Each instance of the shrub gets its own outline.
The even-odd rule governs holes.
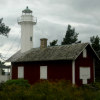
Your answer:
[[[9,80],[5,82],[6,87],[7,86],[11,85],[15,85],[23,87],[30,87],[30,83],[29,85],[28,80],[20,79],[16,79],[18,80]]]
[[[3,82],[1,86],[2,88],[0,92],[0,100],[100,100],[100,95],[99,97],[100,91],[100,90],[95,90],[90,87],[90,85],[85,85],[85,86],[80,87],[72,86],[72,84],[70,84],[70,82],[62,80],[62,81],[55,82],[43,81],[30,86],[28,83],[28,81],[24,80],[20,79],[22,80],[10,80],[4,83]],[[98,83],[98,86],[100,86],[100,83]],[[91,85],[92,87],[94,84]]]
[[[0,91],[2,91],[5,86],[5,82],[1,82],[0,85]]]

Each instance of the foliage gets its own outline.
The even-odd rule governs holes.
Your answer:
[[[6,83],[2,82],[0,84],[0,91],[2,91],[5,86],[5,84]]]
[[[95,50],[99,57],[100,57],[100,38],[97,34],[97,36],[94,36],[90,37],[90,42],[94,50]],[[97,61],[96,59],[95,66],[95,73],[96,81],[100,81],[100,61]]]
[[[100,83],[100,61],[98,60],[96,60],[95,63],[95,78],[97,82],[99,81]]]
[[[100,39],[98,35],[97,36],[92,36],[92,37],[90,37],[90,41],[93,48],[98,53],[100,52]],[[99,55],[99,54],[98,54]]]
[[[7,36],[8,36],[9,31],[10,33],[10,28],[7,26],[2,22],[3,20],[3,18],[1,18],[0,21],[0,35]],[[1,54],[0,55],[1,60],[3,58]]]
[[[5,74],[5,70],[4,69],[0,69],[2,73],[3,76]],[[0,60],[0,66],[5,66],[3,61],[2,63]]]
[[[10,29],[7,25],[6,27],[4,23],[2,23],[3,19],[2,17],[0,20],[0,35],[8,36],[9,31],[10,33]]]
[[[52,40],[54,41],[50,42],[50,46],[57,46],[57,44],[58,40]]]
[[[65,38],[63,38],[63,40],[61,44],[63,45],[68,44],[77,43],[82,41],[78,41],[78,34],[80,34],[75,32],[75,28],[71,28],[71,24],[70,26],[69,24],[66,32]]]
[[[68,25],[66,33],[64,39],[63,37],[63,42],[62,40],[61,45],[71,44],[76,43],[81,43],[81,41],[78,41],[78,35],[80,34],[75,32],[75,28],[72,28],[71,25]],[[57,46],[57,44],[58,40],[52,40],[54,41],[50,42],[50,46]]]
[[[9,80],[4,84],[8,86],[9,85],[15,85],[25,87],[29,87],[30,85],[28,82],[28,80],[20,79],[16,79],[18,80]]]
[[[8,84],[9,82],[4,83],[0,84],[0,100],[100,100],[100,90],[96,90],[87,85],[87,86],[78,87],[76,86],[72,86],[70,83],[70,82],[62,80],[62,81],[55,82],[43,81],[39,83],[37,83],[28,87],[29,88],[25,87],[21,86],[23,85],[13,84],[11,84],[17,81],[18,83],[18,80],[14,80],[12,83]],[[100,83],[99,82],[97,86],[97,83],[95,84],[90,85],[96,87],[99,89],[98,87],[100,87]],[[25,86],[24,83],[22,84]]]

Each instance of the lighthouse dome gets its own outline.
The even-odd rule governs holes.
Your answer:
[[[21,11],[24,13],[32,13],[32,12],[28,7],[28,5],[25,10]]]

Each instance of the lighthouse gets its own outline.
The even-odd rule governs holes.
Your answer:
[[[18,21],[18,24],[21,25],[21,51],[22,53],[27,51],[31,49],[32,47],[33,49],[33,26],[36,25],[37,22],[35,18],[32,14],[32,12],[27,6],[26,9],[22,11],[22,15]]]

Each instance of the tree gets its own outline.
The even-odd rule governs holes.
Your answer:
[[[52,40],[54,41],[50,42],[50,46],[57,46],[57,44],[58,40]]]
[[[94,36],[90,37],[90,41],[93,48],[96,52],[99,52],[100,50],[100,39],[98,35],[96,36]]]
[[[78,41],[78,34],[80,34],[75,32],[75,28],[71,28],[71,24],[70,26],[69,24],[66,32],[65,38],[63,38],[63,40],[61,44],[63,45],[67,44],[78,43],[82,41]]]
[[[0,69],[2,73],[3,76],[5,74],[5,70],[2,68]],[[5,63],[0,61],[0,67],[4,66],[7,67],[3,64]]]
[[[1,18],[0,21],[0,35],[8,36],[9,31],[10,33],[10,29],[7,25],[6,27],[5,24],[1,21],[3,21],[3,18]]]
[[[8,26],[4,26],[6,25],[2,22],[3,20],[3,18],[1,18],[0,21],[0,35],[8,36],[9,31],[10,33],[10,28]],[[1,57],[2,57],[1,53],[0,56]]]
[[[100,39],[98,35],[96,36],[94,36],[90,37],[90,42],[94,50],[95,50],[99,57],[100,57]],[[96,81],[100,81],[100,61],[96,60],[95,63],[95,73]]]

